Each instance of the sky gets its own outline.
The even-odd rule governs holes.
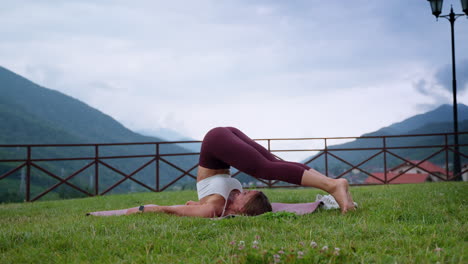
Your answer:
[[[435,19],[426,0],[366,0],[342,1],[296,0],[292,1],[234,0],[161,1],[155,0],[127,1],[112,0],[88,1],[19,0],[2,2],[0,16],[0,65],[41,85],[76,98],[109,115],[131,130],[154,134],[163,129],[170,129],[190,138],[201,140],[208,130],[217,126],[236,126],[252,138],[333,137],[362,135],[452,102],[451,79],[450,23],[444,18]],[[458,103],[468,104],[468,18],[461,17],[455,23],[458,90]],[[460,1],[445,0],[442,14],[447,14],[452,3],[456,13],[462,13]]]

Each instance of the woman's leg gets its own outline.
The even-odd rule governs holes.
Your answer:
[[[229,129],[224,127],[220,127],[210,130],[204,140],[204,156],[209,158],[207,163],[229,164],[237,169],[254,177],[269,180],[279,180],[299,185],[301,183],[302,175],[305,169],[301,166],[294,164],[278,161],[272,154],[267,154],[267,150],[260,146],[256,146],[247,140],[241,138]],[[273,157],[276,161],[270,161]]]
[[[236,128],[232,127],[227,127],[228,131],[229,130],[243,141],[248,144],[254,148],[259,152],[267,159],[273,162],[279,162],[286,163],[302,167],[303,169],[307,170],[311,169],[310,167],[304,164],[295,162],[286,161],[280,160],[277,158],[270,152],[265,148],[243,133],[243,132]]]
[[[280,163],[277,165],[289,167],[287,166],[301,167],[303,172],[301,176],[300,185],[305,186],[319,188],[331,194],[334,196],[343,212],[354,208],[354,204],[348,189],[349,184],[346,179],[332,179],[311,168],[306,165],[299,163],[278,160],[278,159],[262,146],[251,139],[238,129],[231,127],[226,128],[237,136],[241,140],[246,144],[250,146],[260,153],[264,158],[271,162]],[[274,174],[270,176],[278,180],[279,177]],[[280,179],[281,180],[292,183],[287,179]],[[294,180],[294,184],[298,184],[296,180]],[[271,163],[270,165],[266,167],[271,167]],[[261,177],[265,179],[265,176]]]

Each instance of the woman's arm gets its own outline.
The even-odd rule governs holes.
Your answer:
[[[159,206],[145,207],[143,213],[152,212],[159,212],[168,214],[172,214],[180,216],[204,217],[209,218],[215,217],[219,215],[217,215],[215,206],[208,204],[203,204],[199,205],[191,205],[169,206]],[[138,208],[134,208],[128,210],[126,214],[131,214],[139,212]]]
[[[200,205],[200,202],[198,202],[190,200],[191,201],[188,201],[184,204],[187,205]]]

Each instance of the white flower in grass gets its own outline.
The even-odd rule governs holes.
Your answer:
[[[310,244],[310,245],[312,248],[316,248],[318,246],[316,242],[314,241],[313,240]]]
[[[340,254],[340,248],[336,248],[335,247],[334,252],[333,254],[337,256]]]
[[[279,250],[278,252],[279,254],[283,254],[286,253],[282,250]]]
[[[245,247],[245,242],[243,241],[239,241],[238,245],[238,249],[241,250],[243,250]]]
[[[274,264],[275,263],[279,263],[280,261],[280,255],[275,254],[276,255],[273,255]]]
[[[256,240],[254,240],[252,243],[252,248],[257,249],[260,247],[258,246],[259,244],[260,243]]]
[[[436,252],[441,252],[443,249],[439,247],[437,247],[433,250]]]
[[[321,252],[324,252],[328,250],[328,246],[323,246],[321,250]]]
[[[298,258],[301,259],[303,258],[304,253],[302,251],[298,251],[297,255],[298,253]]]

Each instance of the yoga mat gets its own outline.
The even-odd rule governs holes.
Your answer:
[[[317,202],[305,203],[271,203],[273,211],[274,212],[278,212],[282,211],[295,213],[298,215],[302,215],[312,213],[323,203],[320,201],[315,201]]]
[[[273,212],[278,212],[282,211],[296,213],[297,215],[301,215],[308,214],[314,212],[318,208],[321,203],[320,200],[316,202],[306,203],[271,203]],[[87,213],[86,215],[101,216],[125,215],[128,209],[123,209],[119,210],[100,211]],[[145,207],[153,207],[158,205],[148,204],[150,205],[145,205]],[[179,205],[172,205],[175,206],[181,206]],[[133,208],[139,208],[138,206]]]

